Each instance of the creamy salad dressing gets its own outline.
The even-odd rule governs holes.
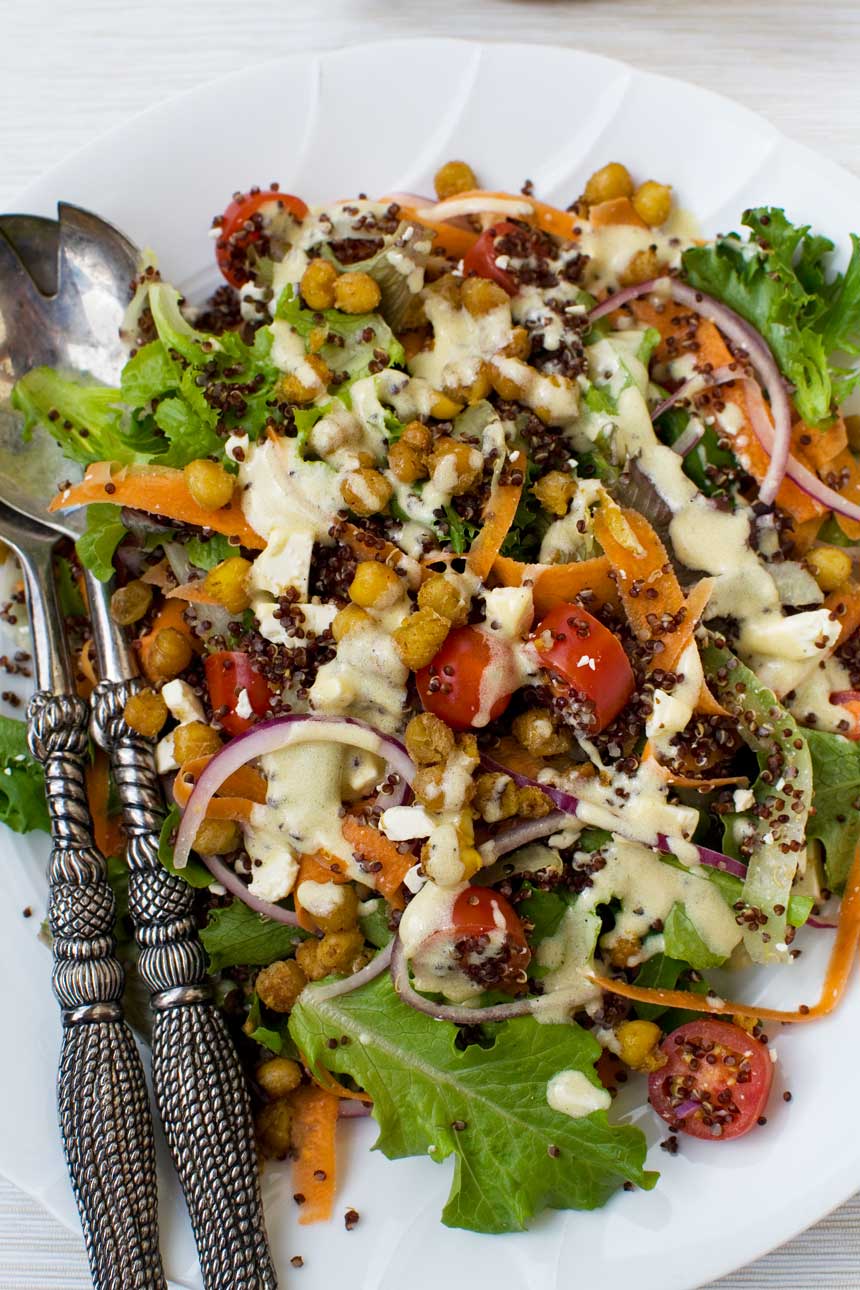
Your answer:
[[[556,1074],[547,1084],[547,1101],[551,1109],[573,1118],[581,1118],[599,1110],[606,1110],[611,1104],[611,1096],[608,1090],[593,1082],[584,1072],[577,1070],[564,1070]]]
[[[439,389],[470,385],[478,375],[482,362],[489,360],[511,341],[512,328],[510,304],[505,303],[478,317],[471,314],[467,309],[454,306],[440,293],[429,293],[425,299],[425,312],[433,328],[433,344],[431,349],[418,352],[409,362],[410,371]]]

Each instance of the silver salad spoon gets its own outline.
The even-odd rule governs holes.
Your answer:
[[[141,685],[128,644],[109,612],[110,587],[86,573],[86,582],[99,680],[91,699],[94,735],[110,755],[128,840],[129,906],[140,951],[138,970],[153,995],[152,1078],[156,1103],[188,1206],[206,1290],[269,1290],[277,1284],[264,1226],[249,1096],[236,1051],[208,987],[204,953],[196,931],[192,888],[165,870],[158,858],[158,837],[165,812],[150,741],[133,731],[122,716],[127,700]],[[111,225],[79,207],[60,203],[58,221],[31,216],[0,216],[0,409],[14,381],[35,365],[46,364],[115,384],[126,356],[118,332],[139,259],[137,249]],[[85,524],[85,510],[50,514],[46,509],[59,481],[74,472],[52,438],[39,429],[25,442],[17,418],[0,410],[0,499],[22,515],[51,529],[55,537],[79,538]],[[85,946],[67,971],[103,991],[107,984],[87,944],[97,905],[84,887],[76,895],[74,915]],[[91,1142],[94,1167],[109,1170],[109,1142]],[[81,1211],[89,1240],[96,1240],[102,1214]],[[83,1113],[90,1091],[80,1076],[73,1099]],[[31,724],[39,718],[39,694],[31,706]]]

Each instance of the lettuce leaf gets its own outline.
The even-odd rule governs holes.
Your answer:
[[[377,350],[384,352],[389,364],[402,365],[405,360],[405,352],[388,325],[379,313],[352,315],[333,309],[315,312],[303,307],[291,284],[287,284],[277,302],[274,319],[288,322],[304,340],[322,326],[341,343],[331,342],[324,345],[318,352],[334,373],[345,373],[352,382],[368,375]]]
[[[812,757],[813,777],[813,813],[810,818],[807,832],[809,837],[818,839],[824,848],[827,885],[837,891],[843,888],[860,839],[860,745],[839,735],[815,730],[806,730],[804,734]]]
[[[676,902],[665,920],[664,927],[664,937],[665,953],[669,958],[681,961],[698,971],[702,971],[719,966],[725,961],[724,956],[713,952],[705,942],[688,916],[682,904]]]
[[[84,466],[96,461],[109,460],[124,464],[149,462],[156,443],[146,426],[139,423],[124,405],[121,390],[103,385],[82,377],[66,377],[48,367],[36,367],[15,383],[11,398],[12,406],[24,415],[24,435],[30,435],[36,426],[43,426],[60,445],[68,458]]]
[[[784,377],[795,386],[794,400],[801,417],[812,427],[827,422],[834,410],[860,382],[860,370],[842,368],[833,357],[838,352],[854,358],[860,354],[860,239],[852,234],[850,260],[845,273],[829,274],[829,263],[835,245],[827,238],[810,232],[809,226],[794,226],[780,208],[759,208],[745,211],[741,222],[751,233],[745,241],[736,232],[707,245],[688,248],[682,258],[684,276],[695,287],[716,297],[757,328],[771,349]]]
[[[290,1017],[290,1034],[312,1067],[349,1075],[372,1096],[380,1133],[376,1145],[389,1159],[428,1155],[436,1162],[454,1156],[453,1183],[442,1217],[445,1225],[492,1233],[521,1230],[544,1208],[592,1209],[604,1204],[624,1180],[651,1189],[657,1176],[644,1170],[645,1137],[636,1127],[610,1124],[605,1110],[575,1119],[552,1110],[547,1103],[547,1082],[560,1071],[578,1070],[597,1086],[594,1064],[601,1054],[597,1040],[576,1025],[541,1024],[529,1016],[486,1029],[490,1045],[457,1046],[458,1028],[419,1013],[399,1001],[388,973],[358,991],[321,1001],[310,988],[301,995]]]
[[[87,525],[84,534],[77,540],[76,551],[82,565],[91,571],[99,581],[108,582],[114,573],[113,558],[116,549],[128,532],[121,519],[121,507],[108,503],[95,503],[88,506],[86,516]]]
[[[200,938],[208,956],[208,968],[211,973],[235,966],[266,966],[278,960],[291,956],[297,944],[308,935],[301,930],[260,916],[238,899],[230,904],[210,911],[207,925],[200,931]]]
[[[44,777],[42,767],[32,756],[28,748],[26,722],[0,715],[0,821],[18,833],[24,833],[36,830],[49,831],[50,827],[46,802]]]

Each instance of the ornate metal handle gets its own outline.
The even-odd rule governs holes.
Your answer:
[[[101,855],[94,849],[83,772],[88,754],[88,708],[77,697],[41,691],[33,696],[28,712],[30,749],[44,767],[53,843],[50,865],[50,921],[54,952],[53,990],[63,1010],[64,1029],[58,1084],[59,1117],[66,1158],[81,1219],[93,1282],[97,1290],[158,1290],[166,1285],[159,1254],[154,1144],[144,1072],[131,1032],[122,1017],[123,969],[114,955],[114,901]]]
[[[152,1077],[157,1104],[173,1159],[184,1191],[196,1238],[204,1284],[212,1290],[271,1290],[278,1284],[265,1233],[249,1097],[239,1060],[222,1018],[212,1001],[206,979],[205,961],[193,914],[193,892],[184,881],[167,873],[157,858],[157,841],[163,818],[162,798],[149,741],[133,732],[122,717],[126,701],[140,681],[101,682],[93,694],[94,723],[100,743],[109,751],[123,808],[128,841],[129,905],[140,947],[139,971],[153,993],[154,1015]]]

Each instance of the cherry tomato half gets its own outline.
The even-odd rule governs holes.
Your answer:
[[[649,1075],[649,1099],[653,1108],[674,1129],[705,1140],[726,1140],[743,1135],[755,1126],[766,1105],[773,1080],[773,1065],[767,1047],[738,1026],[718,1020],[702,1019],[687,1023],[668,1035],[660,1047],[668,1059],[667,1065]]]
[[[510,647],[475,626],[465,626],[451,631],[431,663],[416,673],[417,689],[425,710],[434,713],[455,730],[468,730],[478,716],[482,726],[499,717],[507,707],[512,693],[519,683],[512,673],[512,654]]]
[[[593,706],[595,721],[589,728],[589,733],[597,733],[606,727],[617,715],[628,701],[635,687],[633,671],[621,643],[616,636],[588,612],[576,605],[567,603],[555,606],[534,629],[533,637],[542,665],[558,683],[584,697]]]
[[[300,198],[271,187],[267,189],[253,189],[247,193],[236,193],[224,212],[219,225],[220,230],[216,245],[216,260],[221,273],[232,286],[239,288],[251,278],[246,261],[248,249],[253,245],[259,244],[265,235],[262,215],[257,217],[265,206],[277,202],[280,209],[290,211],[299,221],[307,215],[308,207]]]
[[[505,897],[489,887],[471,886],[461,892],[455,901],[452,912],[452,923],[454,931],[465,936],[476,936],[503,929],[507,936],[519,946],[526,946],[526,939],[523,925],[513,907]]]
[[[461,974],[485,989],[521,995],[527,988],[526,969],[531,957],[522,922],[507,899],[489,887],[471,886],[464,889],[455,900],[448,925],[440,927],[431,933],[412,956],[413,968],[427,981],[438,980],[438,987],[446,994],[446,981]]]
[[[495,281],[499,285],[510,295],[514,297],[519,287],[514,277],[496,264],[496,240],[508,233],[517,231],[517,226],[509,222],[501,222],[485,230],[464,257],[463,270],[465,276],[472,274]]]
[[[271,694],[268,682],[253,666],[249,655],[240,651],[222,651],[207,655],[204,664],[205,674],[212,706],[223,728],[230,734],[235,736],[248,730],[254,723],[251,716],[237,714],[236,709],[244,690],[253,713],[258,717],[263,717],[270,707]],[[222,715],[218,711],[225,708],[227,712]]]

